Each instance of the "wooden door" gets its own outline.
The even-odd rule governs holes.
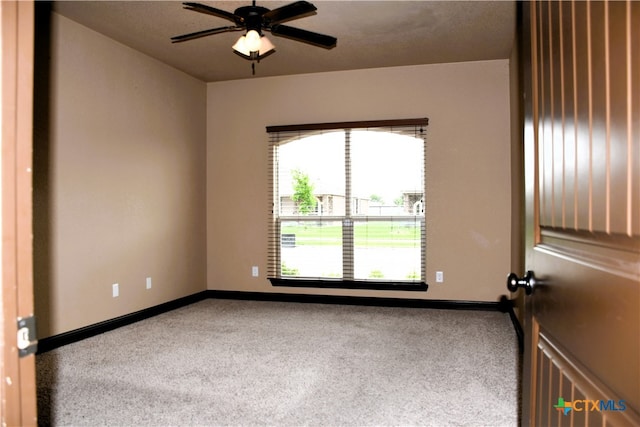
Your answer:
[[[17,319],[33,316],[32,220],[31,184],[32,130],[34,6],[31,1],[0,1],[1,79],[2,113],[0,121],[2,126],[1,189],[1,224],[2,290],[0,300],[0,333],[2,345],[0,355],[0,424],[11,426],[25,426],[36,425],[35,355],[19,357],[18,330]],[[28,337],[27,342],[35,337]]]
[[[526,298],[524,323],[527,338],[524,361],[523,390],[523,425],[547,426],[556,425],[579,426],[640,425],[640,31],[640,2],[628,1],[535,1],[525,4],[523,12],[525,117],[526,267],[535,273],[537,279],[532,294]]]

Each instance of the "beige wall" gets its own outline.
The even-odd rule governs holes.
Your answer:
[[[51,31],[51,64],[48,72],[41,52],[37,74],[41,81],[36,83],[36,118],[34,195],[35,249],[35,299],[40,338],[57,334],[109,319],[205,290],[206,225],[205,220],[206,84],[115,42],[54,13]],[[120,284],[120,297],[112,298],[112,283]],[[152,277],[153,289],[145,290],[145,277]]]
[[[495,301],[506,292],[505,278],[511,267],[511,154],[509,60],[490,61],[377,69],[242,80],[207,84],[207,289],[267,292],[282,292],[462,300]],[[410,118],[429,117],[427,161],[427,272],[430,288],[427,293],[380,291],[363,291],[272,288],[265,276],[267,252],[267,137],[264,126],[339,121]],[[444,270],[445,284],[435,284],[435,270]],[[251,277],[251,265],[260,266],[260,278]]]

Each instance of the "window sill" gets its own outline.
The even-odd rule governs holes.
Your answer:
[[[417,291],[426,292],[428,289],[428,284],[421,282],[401,282],[379,281],[328,279],[311,279],[289,278],[268,278],[272,286],[283,287],[327,288],[342,289],[384,290],[401,291]]]

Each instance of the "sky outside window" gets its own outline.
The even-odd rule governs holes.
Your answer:
[[[352,183],[352,197],[367,198],[373,195],[381,197],[385,205],[391,205],[407,191],[416,192],[424,192],[422,164],[424,160],[423,143],[422,139],[404,135],[380,131],[351,131]],[[281,195],[293,195],[292,170],[299,170],[308,175],[314,186],[314,193],[344,195],[345,191],[344,141],[345,135],[343,131],[338,131],[309,136],[280,146],[279,153],[279,191]]]

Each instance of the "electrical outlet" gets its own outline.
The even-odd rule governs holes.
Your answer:
[[[147,290],[152,288],[152,279],[151,277],[147,277],[146,280],[146,288]]]
[[[436,282],[439,283],[443,283],[444,281],[444,275],[442,271],[436,271]]]
[[[118,283],[114,283],[112,286],[112,297],[114,298],[119,296],[119,285]]]
[[[258,277],[259,275],[259,270],[258,266],[252,266],[252,276],[254,277]]]

